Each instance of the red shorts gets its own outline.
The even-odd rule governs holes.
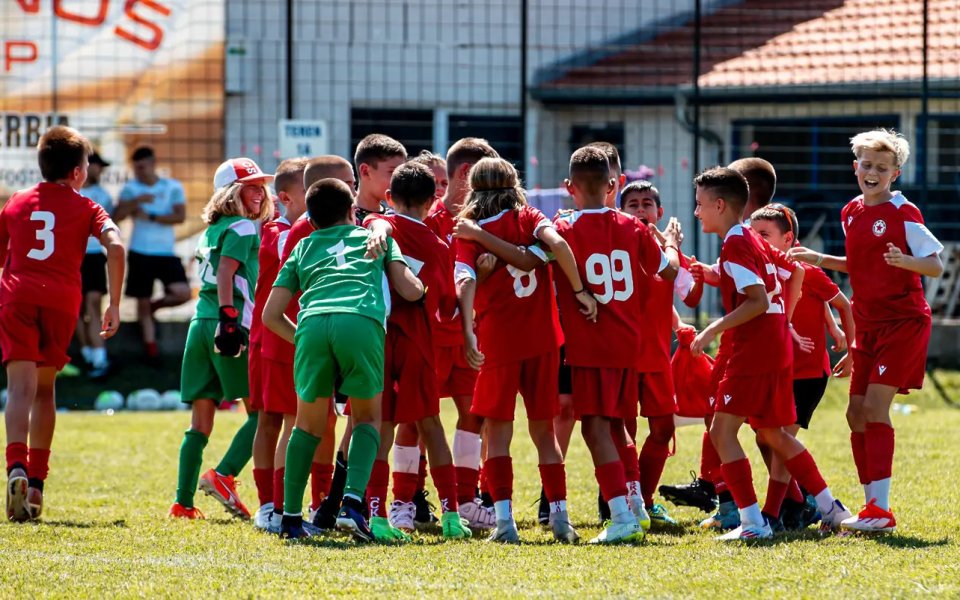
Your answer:
[[[263,410],[270,414],[297,415],[298,399],[295,388],[293,363],[278,361],[265,357],[261,357],[260,362],[261,392],[263,400]]]
[[[37,363],[37,367],[54,367],[59,371],[70,361],[67,350],[77,325],[77,315],[72,313],[49,307],[23,303],[8,303],[0,307],[0,352],[4,365],[12,361],[28,361]]]
[[[858,330],[852,350],[853,366],[850,387],[850,395],[863,396],[869,384],[879,384],[897,387],[899,392],[904,394],[913,389],[921,389],[923,385],[928,348],[932,325],[930,318],[916,318],[891,322],[879,328],[867,331]]]
[[[395,327],[389,330],[386,337],[384,359],[385,371],[382,398],[382,420],[397,423],[410,423],[440,414],[440,407],[437,374],[432,363],[423,357],[419,345]]]
[[[639,400],[641,416],[649,418],[673,415],[677,413],[677,406],[675,390],[671,370],[666,371],[638,373],[639,385]]]
[[[711,387],[711,396],[707,399],[711,412],[704,416],[708,417],[717,410],[717,404],[716,400],[720,383],[723,379],[725,374],[725,368],[728,361],[729,354],[718,353],[715,360],[711,376],[710,389]]]
[[[473,396],[478,375],[478,371],[469,366],[464,355],[464,347],[460,346],[435,348],[435,363],[437,375],[437,381],[440,397]]]
[[[516,401],[518,391],[523,398],[528,420],[552,420],[558,413],[558,384],[559,350],[550,352],[516,362],[498,366],[481,367],[478,377],[471,407],[471,413],[487,418],[508,421],[514,420]]]
[[[582,367],[571,366],[571,377],[574,413],[579,418],[586,416],[598,416],[619,419],[635,419],[637,415],[638,395],[638,375],[634,369]]]
[[[261,345],[258,343],[252,343],[248,349],[248,368],[249,400],[251,411],[260,411],[264,409],[264,404],[262,390],[262,364]]]
[[[715,413],[726,413],[746,418],[750,426],[754,429],[784,427],[795,424],[797,419],[793,391],[792,364],[778,371],[752,375],[726,376],[720,382],[716,398]]]

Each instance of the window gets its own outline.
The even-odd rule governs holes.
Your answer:
[[[597,124],[576,124],[571,127],[569,146],[571,154],[579,148],[592,142],[603,141],[613,144],[620,154],[621,165],[628,164],[624,152],[624,124],[620,122],[608,122]]]
[[[351,112],[351,150],[355,149],[360,140],[367,135],[374,133],[379,133],[387,135],[401,142],[405,147],[409,156],[414,156],[424,149],[433,149],[433,110],[376,109],[354,108]]]
[[[481,137],[487,140],[502,158],[510,161],[522,174],[524,165],[523,148],[523,133],[522,120],[520,116],[502,115],[475,115],[451,114],[448,119],[449,141],[451,145],[456,141],[464,137]]]

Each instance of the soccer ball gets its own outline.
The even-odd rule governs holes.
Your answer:
[[[121,410],[124,406],[124,398],[122,394],[115,390],[108,390],[100,393],[97,397],[94,404],[94,409],[98,411],[104,411],[113,410],[111,411]]]
[[[167,390],[161,396],[161,410],[179,410],[181,403],[182,405],[180,392],[179,390]]]
[[[127,398],[127,405],[129,409],[137,411],[153,411],[160,410],[162,401],[159,391],[153,389],[147,388],[134,391]]]

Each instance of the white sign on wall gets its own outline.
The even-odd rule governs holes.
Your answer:
[[[322,120],[285,120],[279,120],[279,145],[280,159],[307,156],[315,156],[328,153],[328,133],[327,122]]]

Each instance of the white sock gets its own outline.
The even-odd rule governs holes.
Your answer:
[[[90,349],[90,356],[88,360],[94,367],[101,367],[107,364],[107,353],[105,347],[100,347],[98,348],[94,347]]]
[[[864,504],[867,504],[872,498],[872,483],[863,484],[864,494]]]
[[[549,503],[550,509],[551,514],[567,511],[567,500],[562,500],[558,501]]]
[[[764,519],[760,507],[758,503],[755,503],[747,507],[739,509],[742,524],[745,526],[749,524],[760,526],[764,523]]]
[[[870,484],[871,487],[872,497],[876,499],[876,505],[884,510],[889,511],[890,509],[890,496],[891,478],[884,479],[875,481]]]
[[[93,364],[91,353],[94,348],[87,346],[83,346],[81,349],[81,353],[84,360],[89,364]]]
[[[494,502],[494,509],[497,521],[511,521],[513,520],[511,500],[503,500]]]
[[[828,487],[815,496],[815,498],[818,508],[822,515],[826,515],[833,511],[835,504],[835,499]]]
[[[394,445],[393,450],[393,462],[394,472],[415,474],[419,472],[420,452],[419,447],[415,446],[404,446]]]
[[[631,502],[637,503],[637,505],[642,506],[643,502],[641,494],[640,481],[631,481],[627,483],[628,500]]]
[[[479,434],[456,429],[454,434],[452,452],[455,466],[460,467],[478,470],[480,466],[481,454],[481,438]]]
[[[608,502],[613,522],[620,524],[636,522],[636,518],[629,507],[626,496],[620,496],[610,499]]]

